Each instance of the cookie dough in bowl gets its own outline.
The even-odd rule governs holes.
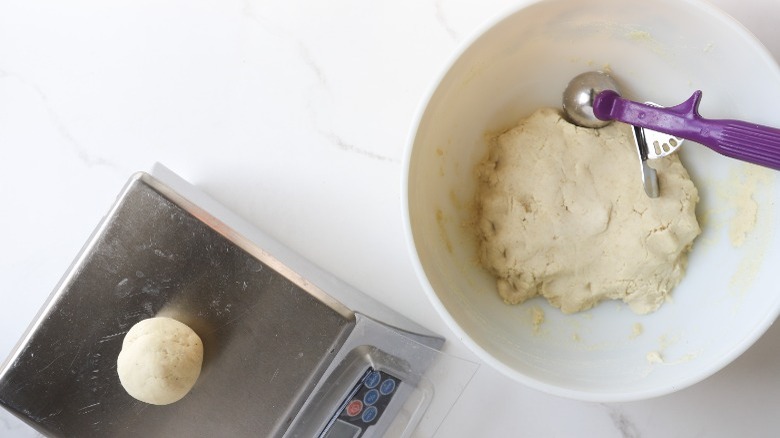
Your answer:
[[[478,217],[479,255],[481,263],[497,277],[497,290],[505,302],[517,305],[539,294],[566,313],[584,311],[605,299],[618,299],[627,303],[634,312],[642,314],[656,310],[667,298],[684,274],[688,251],[700,230],[695,214],[698,192],[676,153],[654,162],[663,188],[661,198],[651,198],[646,195],[638,177],[638,158],[628,125],[614,123],[599,129],[580,128],[566,121],[555,108],[543,108],[490,142],[489,156],[479,165]]]
[[[627,99],[670,106],[702,89],[701,115],[715,119],[748,120],[768,126],[780,126],[780,115],[772,108],[780,98],[780,68],[762,45],[731,18],[699,0],[648,0],[640,3],[617,0],[545,0],[522,5],[483,27],[456,55],[424,99],[415,120],[404,164],[403,190],[404,222],[413,266],[432,305],[454,333],[483,363],[530,387],[564,397],[602,402],[639,400],[671,393],[701,381],[733,361],[762,335],[780,313],[780,271],[774,268],[780,260],[780,183],[776,173],[727,158],[688,140],[673,159],[650,164],[658,167],[661,197],[651,201],[643,192],[639,161],[630,132],[619,124],[598,131],[570,127],[551,134],[561,141],[560,149],[541,143],[530,147],[544,147],[495,162],[485,161],[492,141],[505,133],[519,137],[518,122],[533,117],[554,119],[557,115],[534,114],[542,108],[560,109],[564,89],[581,72],[609,69]],[[517,189],[489,179],[516,165],[524,166],[523,184],[533,183],[533,190],[514,192],[508,203],[498,192]],[[598,136],[620,138],[625,150],[608,143],[597,159],[587,147],[575,151],[569,133],[580,141],[599,141]],[[500,216],[537,221],[521,239],[501,227]],[[478,224],[494,246],[484,246],[475,229],[479,198],[494,218]],[[730,234],[743,235],[732,223],[750,224],[743,245],[733,244]],[[674,187],[675,195],[667,199],[664,187]]]

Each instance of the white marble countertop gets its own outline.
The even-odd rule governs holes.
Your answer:
[[[424,93],[460,44],[484,22],[518,1],[399,0],[395,1],[236,1],[76,1],[6,0],[0,3],[0,224],[0,360],[9,353],[131,173],[159,161],[314,262],[414,320],[448,337],[448,353],[476,360],[443,323],[425,297],[412,268],[403,233],[401,215],[401,162],[413,115]],[[482,365],[435,435],[440,437],[509,436],[692,437],[771,436],[780,431],[780,328],[776,325],[735,363],[703,382],[669,396],[633,403],[599,404],[567,400],[537,392],[512,381]],[[780,59],[780,3],[775,0],[714,0],[714,4],[736,17]],[[0,437],[38,436],[28,427],[0,408]]]

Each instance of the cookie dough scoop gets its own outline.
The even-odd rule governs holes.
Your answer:
[[[657,179],[655,171],[645,164],[648,159],[657,159],[674,153],[681,145],[684,138],[701,144],[725,156],[775,169],[780,171],[780,129],[743,121],[706,119],[699,114],[698,109],[703,93],[697,90],[687,100],[676,106],[665,108],[650,102],[640,103],[621,97],[616,82],[605,72],[594,71],[580,74],[571,81],[564,92],[563,107],[568,119],[578,125],[591,128],[599,128],[614,120],[632,125],[642,168],[642,175],[646,193],[653,198],[658,196]]]

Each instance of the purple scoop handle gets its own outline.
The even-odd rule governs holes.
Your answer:
[[[605,90],[596,95],[593,104],[593,110],[596,117],[602,120],[614,120],[694,141],[704,145],[726,156],[775,169],[780,171],[780,129],[734,120],[710,120],[702,118],[698,113],[698,108],[702,95],[701,91],[697,91],[686,101],[676,106],[665,108],[652,106],[624,99],[614,90]]]

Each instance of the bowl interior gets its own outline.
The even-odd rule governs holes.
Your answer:
[[[674,291],[672,300],[650,315],[638,316],[618,302],[605,302],[587,312],[565,316],[538,298],[518,306],[506,306],[497,295],[494,279],[480,267],[476,257],[476,243],[468,222],[474,217],[475,166],[486,154],[486,138],[509,128],[541,106],[559,107],[563,89],[573,76],[587,70],[610,68],[628,98],[653,101],[667,107],[684,101],[696,88],[704,91],[700,112],[706,118],[734,118],[780,127],[780,115],[772,108],[780,99],[780,72],[770,55],[746,30],[719,11],[693,0],[649,0],[637,3],[618,0],[547,0],[519,9],[488,27],[455,58],[422,109],[407,156],[406,219],[420,277],[433,302],[447,322],[482,359],[517,380],[552,393],[582,399],[607,401],[647,398],[685,387],[721,369],[754,342],[774,320],[780,307],[780,296],[773,285],[780,281],[780,270],[772,268],[780,258],[775,205],[779,200],[775,172],[723,157],[700,145],[688,142],[678,152],[700,191],[701,200],[697,212],[703,231],[693,246],[685,279]],[[735,245],[729,235],[741,225],[750,230],[743,245]],[[535,331],[531,308],[542,308],[546,319]],[[659,353],[664,363],[648,362],[648,353]],[[755,214],[749,210],[751,198],[758,205]]]

